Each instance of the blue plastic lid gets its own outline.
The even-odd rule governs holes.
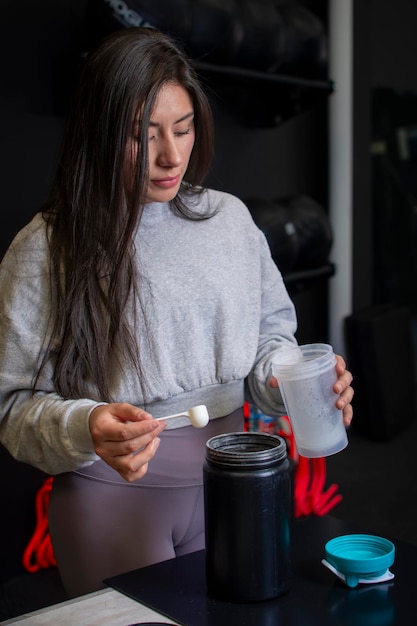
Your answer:
[[[389,567],[394,563],[395,553],[395,547],[393,543],[385,538],[373,535],[363,534],[352,534],[336,537],[326,543],[325,548],[326,560],[336,569],[346,577],[346,581],[349,586],[357,586],[359,578],[376,578],[384,574]]]

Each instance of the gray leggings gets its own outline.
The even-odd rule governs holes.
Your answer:
[[[205,453],[205,442],[216,434],[243,431],[243,410],[238,410],[228,416],[212,420],[203,430],[190,427],[166,430],[161,435],[161,443],[145,477],[135,483],[127,483],[111,468],[101,461],[80,471],[58,475],[54,479],[49,510],[49,528],[58,567],[67,595],[74,597],[103,588],[103,579],[204,548],[204,503],[202,470]]]

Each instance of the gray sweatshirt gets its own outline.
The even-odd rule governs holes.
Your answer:
[[[279,391],[270,389],[269,384],[271,359],[284,342],[295,342],[296,316],[280,274],[272,259],[265,237],[254,223],[248,210],[239,199],[223,192],[207,190],[197,200],[201,211],[219,209],[214,217],[201,221],[191,221],[175,215],[166,203],[153,203],[146,206],[135,240],[143,308],[136,307],[134,320],[142,361],[146,366],[147,391],[145,397],[137,372],[129,362],[120,362],[113,374],[111,394],[115,400],[144,408],[155,417],[178,413],[200,404],[206,404],[211,419],[226,415],[243,405],[246,395],[267,415],[283,415],[284,409]],[[86,467],[97,460],[88,426],[90,412],[101,400],[93,386],[86,399],[62,400],[53,387],[53,362],[41,373],[34,396],[31,389],[48,327],[50,304],[49,263],[45,224],[40,213],[15,237],[0,266],[0,439],[14,457],[52,474]],[[144,326],[143,315],[146,319],[147,334],[139,332]],[[181,427],[185,423],[180,419],[170,427]],[[134,308],[129,306],[128,314],[132,316]]]

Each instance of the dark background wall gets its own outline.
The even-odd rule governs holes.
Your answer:
[[[417,89],[417,75],[415,69],[416,47],[417,4],[412,0],[398,0],[394,2],[387,0],[368,0],[371,18],[369,22],[371,79],[373,85],[387,85],[401,89]]]
[[[61,134],[65,106],[74,77],[76,58],[81,48],[84,2],[77,0],[41,0],[34,2],[27,0],[0,0],[0,68],[1,72],[0,97],[0,132],[1,140],[0,155],[2,222],[0,233],[0,252],[2,256],[11,239],[20,227],[37,211],[44,198],[54,165]]]
[[[414,306],[416,295],[411,293],[417,276],[417,265],[412,250],[417,247],[416,228],[412,218],[413,209],[404,198],[417,182],[417,163],[410,161],[406,166],[398,163],[394,134],[395,128],[408,119],[417,123],[417,102],[412,102],[406,113],[402,113],[405,107],[403,100],[415,98],[417,93],[417,75],[414,62],[417,52],[415,33],[417,22],[417,4],[412,0],[399,0],[394,3],[387,0],[354,0],[353,83],[354,128],[353,222],[353,285],[352,310],[356,310],[388,300]],[[392,94],[392,101],[382,107],[380,94],[383,90]],[[376,108],[383,112],[386,131],[382,132]],[[397,173],[399,185],[393,183]]]

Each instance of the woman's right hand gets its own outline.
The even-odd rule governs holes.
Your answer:
[[[149,461],[154,457],[160,442],[158,436],[166,426],[166,422],[154,420],[151,415],[145,411],[128,403],[111,403],[95,407],[90,414],[89,426],[96,454],[106,463],[115,470],[128,482],[133,482],[143,477],[147,473]]]

